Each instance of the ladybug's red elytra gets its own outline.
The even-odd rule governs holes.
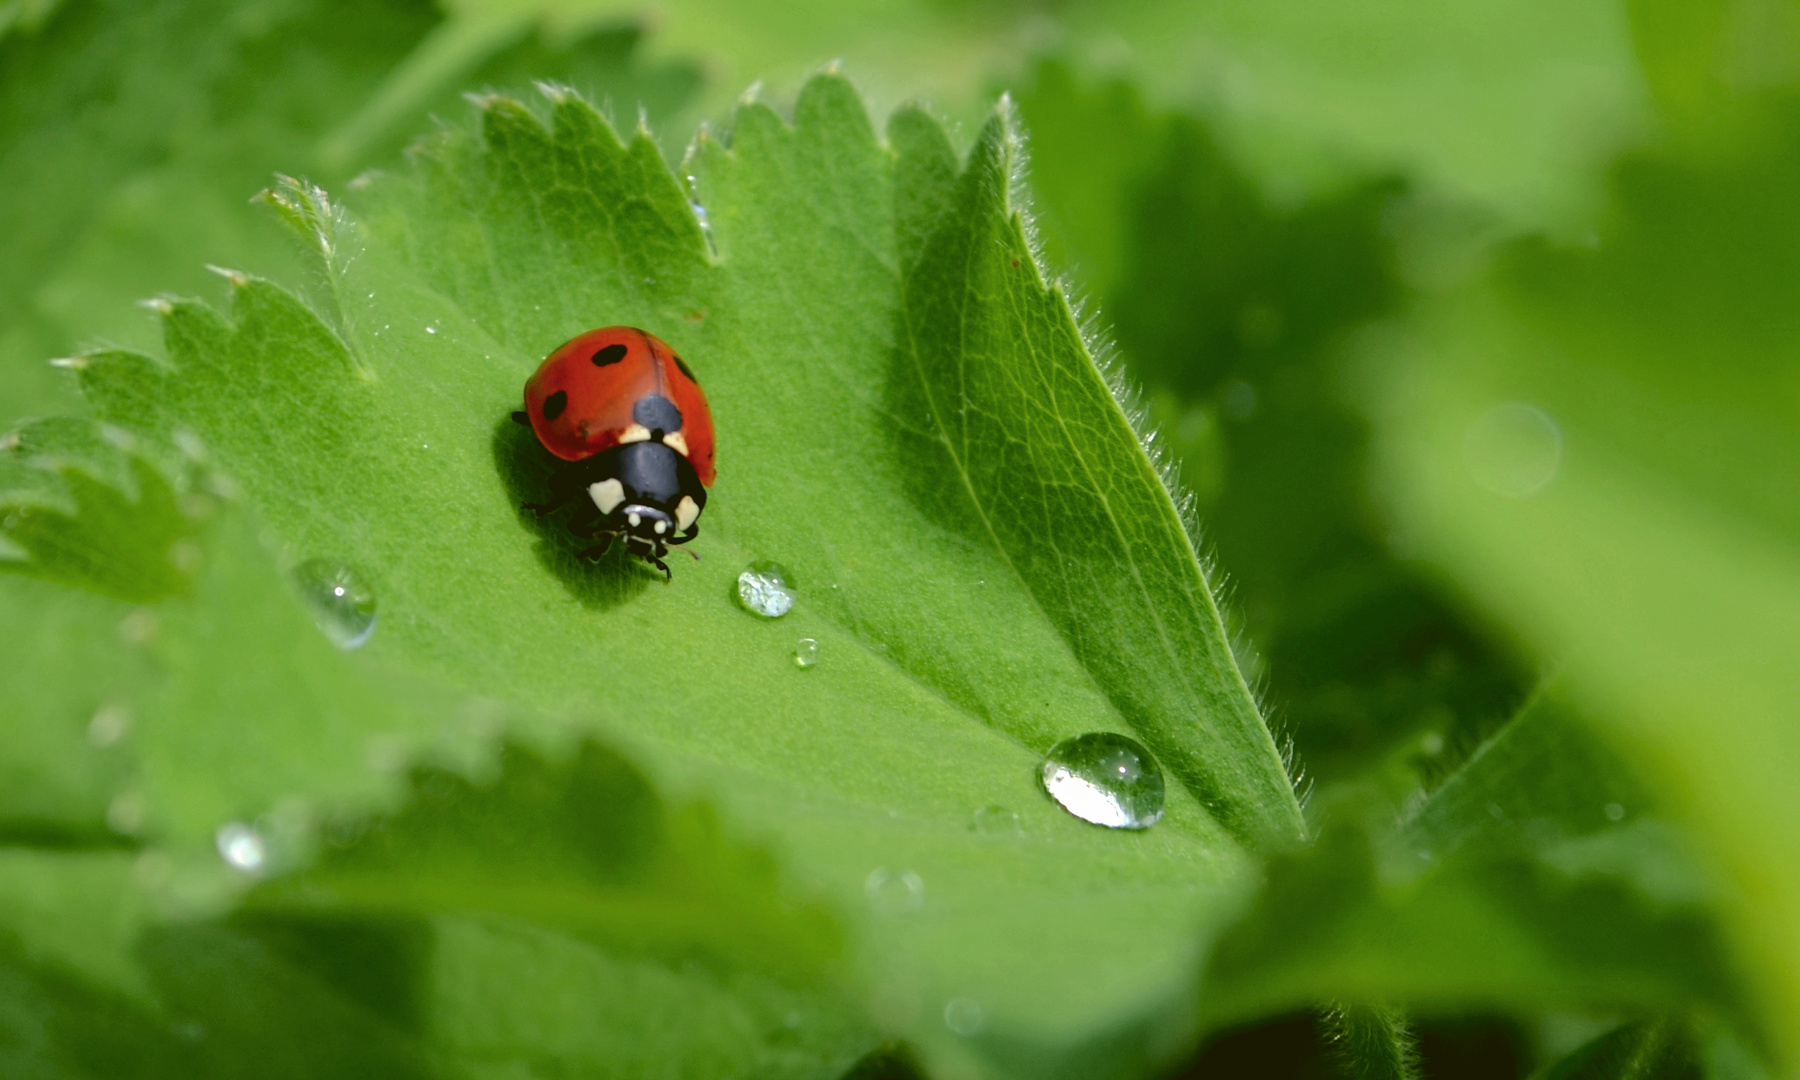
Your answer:
[[[523,504],[541,516],[571,505],[577,508],[567,527],[578,536],[599,541],[580,555],[597,560],[620,537],[629,551],[671,576],[663,557],[671,547],[688,543],[698,535],[698,520],[715,476],[713,427],[706,397],[686,364],[662,340],[638,328],[612,326],[582,333],[551,352],[524,386],[525,409],[512,417],[530,426],[545,449],[560,461],[552,477],[549,502]]]

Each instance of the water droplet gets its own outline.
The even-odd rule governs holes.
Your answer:
[[[1164,783],[1160,769],[1148,750],[1134,740],[1115,733],[1096,732],[1065,739],[1054,746],[1039,770],[1043,787],[1061,806],[1082,820],[1111,828],[1146,829],[1160,820],[1164,805]]]
[[[969,998],[955,998],[947,1002],[943,1011],[943,1019],[946,1027],[953,1033],[960,1036],[973,1036],[982,1031],[986,1025],[985,1012],[979,1002]]]
[[[1022,833],[1021,819],[1018,813],[997,804],[990,804],[977,809],[973,814],[970,825],[971,830],[986,835],[1016,835]]]
[[[218,828],[215,838],[216,847],[221,857],[233,868],[248,874],[258,873],[265,864],[267,851],[264,839],[253,827],[237,822],[232,822]]]
[[[1564,444],[1558,424],[1543,410],[1523,402],[1509,402],[1492,407],[1473,422],[1465,435],[1463,448],[1465,465],[1476,482],[1491,492],[1510,498],[1525,498],[1539,493],[1553,481],[1560,468]]]
[[[135,792],[125,792],[118,795],[109,803],[106,813],[107,825],[116,832],[126,835],[136,835],[143,827],[147,819],[147,809],[143,797]]]
[[[1625,809],[1622,804],[1615,802],[1610,802],[1604,806],[1604,813],[1608,820],[1614,822],[1622,821],[1625,816]]]
[[[880,913],[892,915],[916,911],[923,906],[925,887],[922,877],[912,870],[895,871],[885,867],[879,867],[869,873],[865,881],[865,892],[872,906]]]
[[[794,655],[794,664],[801,669],[810,669],[818,663],[819,657],[819,645],[815,638],[801,638],[798,643]]]
[[[1440,732],[1428,732],[1420,739],[1420,749],[1426,756],[1436,756],[1443,751],[1445,744],[1444,738]]]
[[[94,747],[105,748],[118,743],[129,731],[132,721],[130,710],[121,704],[113,703],[99,708],[91,719],[87,729],[88,740]]]
[[[294,568],[293,575],[302,597],[320,630],[340,648],[353,649],[365,643],[372,634],[376,620],[376,599],[373,590],[351,566],[340,561],[320,558],[305,561]]]
[[[795,596],[789,585],[784,570],[772,561],[757,561],[740,574],[737,580],[737,595],[740,603],[747,611],[765,618],[779,618],[792,609]]]

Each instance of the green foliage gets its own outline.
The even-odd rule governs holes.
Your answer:
[[[0,2],[0,413],[56,413],[0,436],[0,1073],[39,1076],[1137,1077],[1158,1075],[1766,1078],[1795,1060],[1791,637],[1791,392],[1795,14],[1784,4],[1444,5],[665,3],[652,40],[608,0],[249,0]],[[641,324],[675,344],[709,390],[722,465],[699,539],[669,585],[619,553],[590,565],[572,536],[527,512],[554,464],[508,413],[538,359],[577,331]],[[1141,739],[1170,778],[1163,821],[1132,834],[1085,825],[1043,795],[1036,767],[1055,741],[1099,730]],[[792,615],[759,621],[732,603],[739,570],[774,559],[799,595]],[[334,623],[318,566],[367,584],[367,640]],[[1265,713],[1321,786],[1304,813]],[[869,111],[922,89],[946,112],[905,104],[878,130]],[[1173,462],[1141,435],[1131,379]]]
[[[467,114],[460,92],[481,87],[528,89],[533,78],[565,81],[633,116],[640,103],[660,118],[677,114],[696,90],[699,74],[690,64],[642,65],[633,58],[639,32],[629,23],[593,25],[555,35],[528,18],[449,23],[427,0],[200,1],[72,0],[49,16],[35,14],[0,38],[0,188],[8,193],[0,214],[10,253],[0,274],[0,403],[8,420],[26,411],[74,406],[74,397],[42,362],[102,340],[150,345],[155,330],[133,306],[158,291],[201,289],[205,262],[241,265],[294,278],[306,273],[288,241],[245,201],[279,169],[339,183],[372,164],[384,163],[435,114],[455,118]],[[456,38],[455,55],[444,57],[444,38]]]
[[[1139,378],[1199,501],[1205,543],[1229,577],[1267,699],[1309,773],[1328,781],[1358,774],[1385,755],[1416,759],[1419,746],[1471,746],[1519,705],[1530,682],[1517,663],[1439,595],[1420,566],[1395,553],[1386,529],[1366,507],[1362,485],[1369,431],[1343,387],[1345,337],[1371,318],[1392,313],[1403,293],[1389,221],[1404,207],[1401,184],[1375,179],[1291,209],[1272,206],[1193,117],[1151,113],[1129,84],[1115,82],[1088,89],[1063,64],[1044,63],[1020,97],[1021,110],[1036,138],[1033,175],[1052,245],[1103,300],[1125,361]]]

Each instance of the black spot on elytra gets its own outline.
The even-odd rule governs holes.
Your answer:
[[[679,409],[667,398],[657,394],[649,394],[637,400],[633,407],[633,418],[635,422],[652,431],[673,432],[681,430],[683,419]]]
[[[686,363],[677,355],[671,354],[675,364],[682,374],[697,385],[697,379]]]
[[[593,364],[597,366],[606,366],[620,362],[624,359],[628,351],[627,346],[620,344],[613,344],[598,350],[592,357]]]
[[[554,421],[563,413],[567,405],[567,393],[563,391],[557,391],[545,399],[542,408],[542,414],[546,420]]]

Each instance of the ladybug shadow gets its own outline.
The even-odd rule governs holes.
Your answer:
[[[517,423],[506,413],[493,427],[492,448],[495,466],[521,524],[536,536],[534,548],[539,561],[558,579],[578,602],[591,609],[611,609],[640,594],[653,580],[660,584],[662,577],[626,552],[623,545],[615,545],[596,562],[583,557],[579,553],[594,546],[596,541],[571,534],[563,523],[564,513],[541,517],[521,505],[526,502],[544,502],[549,498],[551,476],[560,462],[541,446],[529,427]]]

